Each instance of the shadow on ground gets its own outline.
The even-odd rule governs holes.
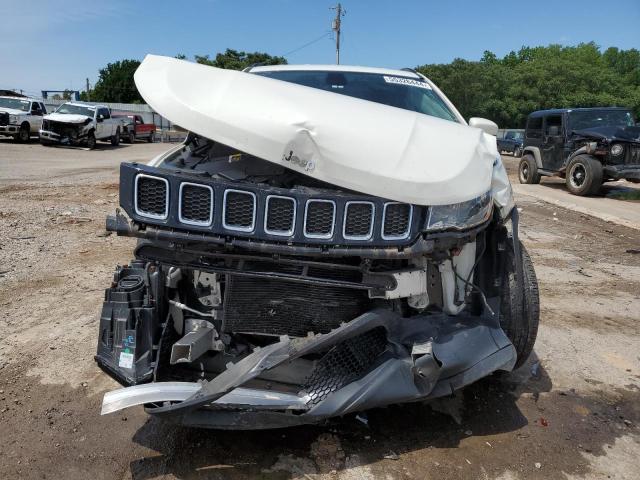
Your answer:
[[[212,475],[219,475],[225,478],[289,478],[289,474],[303,477],[319,473],[339,472],[349,464],[347,457],[356,455],[360,465],[429,448],[450,449],[458,447],[462,440],[471,436],[492,436],[521,429],[530,422],[515,402],[525,393],[535,398],[541,393],[550,391],[553,383],[534,355],[519,372],[506,375],[495,375],[474,384],[453,396],[425,403],[406,404],[371,410],[357,417],[353,415],[334,420],[323,426],[308,426],[266,431],[221,431],[192,429],[169,426],[151,417],[135,434],[134,441],[161,454],[134,461],[130,464],[132,477],[138,480],[152,478],[162,474],[172,474],[179,478],[208,478]],[[299,460],[289,463],[289,473],[269,468],[286,457]]]

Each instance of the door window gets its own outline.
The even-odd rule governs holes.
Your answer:
[[[542,117],[530,117],[527,123],[526,134],[528,138],[538,139],[542,137]]]
[[[552,115],[546,117],[545,122],[545,135],[554,137],[561,136],[562,132],[562,115]]]

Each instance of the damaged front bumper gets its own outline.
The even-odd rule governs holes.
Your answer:
[[[20,125],[0,125],[0,136],[14,136],[18,134],[20,130]]]
[[[603,168],[604,174],[608,177],[614,180],[618,180],[622,179],[639,182],[640,180],[640,164],[634,165],[629,165],[625,164],[623,165],[604,165]]]
[[[513,346],[499,325],[499,316],[489,314],[478,316],[463,314],[453,317],[443,314],[431,314],[404,318],[388,310],[372,310],[328,333],[298,338],[282,336],[279,341],[254,351],[211,380],[200,383],[182,382],[161,382],[130,387],[105,394],[102,414],[145,403],[147,413],[176,423],[199,427],[241,429],[274,428],[321,422],[328,418],[391,404],[409,402],[444,396],[497,370],[511,371],[516,361],[516,354]],[[267,385],[253,386],[256,380],[270,371],[294,362],[302,357],[322,353],[310,374],[306,388],[297,392],[274,391]]]

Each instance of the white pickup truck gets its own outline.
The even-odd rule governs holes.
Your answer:
[[[9,136],[20,142],[28,142],[32,134],[37,134],[42,125],[43,117],[46,113],[46,108],[43,103],[36,100],[24,97],[16,97],[0,96],[0,136]]]
[[[40,134],[40,142],[44,145],[49,145],[53,143],[75,145],[85,144],[90,149],[95,149],[97,140],[108,141],[115,146],[120,144],[121,121],[112,117],[109,107],[102,105],[91,105],[73,102],[69,102],[60,106],[55,112],[44,117]]]

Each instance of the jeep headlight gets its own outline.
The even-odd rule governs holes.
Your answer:
[[[471,228],[485,222],[491,215],[493,203],[490,190],[484,194],[471,200],[455,204],[436,206],[430,206],[426,229],[430,231],[454,229],[457,230],[463,230]]]
[[[610,152],[612,156],[618,156],[622,153],[624,149],[623,145],[619,144],[615,144],[610,148]]]
[[[9,115],[9,123],[13,124],[17,124],[18,122],[18,116],[16,115]]]

